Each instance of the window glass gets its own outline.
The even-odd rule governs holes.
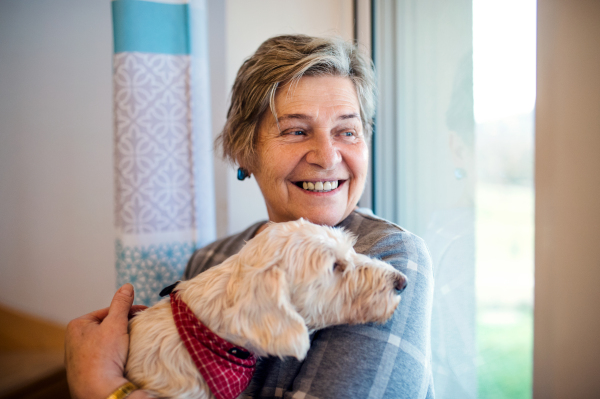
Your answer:
[[[533,111],[535,100],[535,0],[380,0],[374,2],[373,51],[380,91],[373,146],[374,191],[373,202],[375,213],[404,227],[425,239],[431,254],[436,281],[432,319],[432,365],[437,398],[531,398],[533,262]]]
[[[477,301],[478,389],[480,398],[530,398],[532,394],[533,318],[534,216],[534,184],[533,177],[536,29],[536,2],[531,0],[473,0],[474,87],[474,114],[475,118],[477,183],[475,192],[476,216],[476,275]]]

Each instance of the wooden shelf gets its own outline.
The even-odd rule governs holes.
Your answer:
[[[64,365],[64,327],[41,319],[6,308],[0,305],[0,399],[70,399]]]
[[[0,399],[24,398],[55,399],[69,398],[62,350],[56,351],[22,351],[0,352]]]

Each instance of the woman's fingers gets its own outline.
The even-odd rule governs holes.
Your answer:
[[[101,323],[105,319],[109,313],[109,307],[97,310],[85,315],[78,318],[78,320],[84,320],[93,322],[97,323]],[[128,312],[128,319],[130,319],[136,314],[148,308],[147,306],[143,305],[132,305]],[[121,291],[119,290],[117,294]],[[115,301],[115,298],[112,299]]]
[[[128,315],[133,303],[134,297],[134,292],[132,284],[127,283],[120,288],[114,296],[108,311],[108,316],[106,316],[105,322],[126,328],[128,321]]]
[[[109,309],[109,307],[94,311],[90,313],[80,317],[79,319],[82,319],[95,322],[98,323],[102,322],[107,315],[108,315]]]
[[[127,328],[129,313],[137,311],[146,307],[132,306],[134,296],[132,284],[125,284],[114,296],[109,308],[101,309],[71,321],[67,328],[65,347],[66,351],[65,356],[68,380],[72,397],[78,399],[106,398],[111,392],[126,381],[123,374],[129,343]]]

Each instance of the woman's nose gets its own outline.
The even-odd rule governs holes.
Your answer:
[[[341,160],[341,155],[332,138],[331,137],[323,138],[315,137],[311,148],[306,157],[306,161],[311,164],[320,166],[321,168],[329,170],[334,168]]]

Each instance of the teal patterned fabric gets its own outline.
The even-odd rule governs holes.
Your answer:
[[[127,283],[132,283],[136,289],[135,293],[137,303],[149,306],[157,301],[157,293],[168,284],[181,278],[188,260],[195,249],[195,245],[191,243],[176,243],[144,246],[123,246],[122,241],[116,240],[117,266],[117,287]]]
[[[137,304],[151,305],[158,301],[160,290],[180,278],[187,262],[194,249],[214,240],[216,235],[212,161],[212,132],[210,120],[208,60],[205,25],[206,9],[205,0],[159,2],[135,0],[116,0],[112,2],[115,52],[113,59],[114,105],[115,219],[117,233],[116,248],[117,286],[129,282],[134,285]]]

